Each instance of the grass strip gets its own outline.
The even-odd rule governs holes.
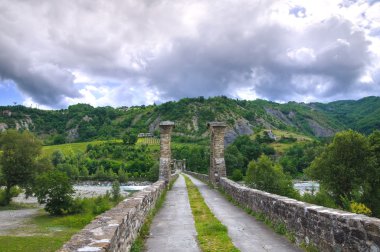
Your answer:
[[[173,185],[177,178],[172,180],[169,184],[168,189],[165,189],[158,199],[154,207],[150,211],[145,219],[144,223],[140,230],[138,235],[133,244],[130,251],[133,252],[140,252],[144,250],[145,239],[149,236],[150,232],[150,228],[152,223],[155,216],[161,208],[166,198],[167,191],[171,189]]]
[[[235,252],[239,251],[233,244],[229,236],[228,237],[227,227],[222,224],[214,215],[206,204],[203,198],[198,189],[186,175],[185,178],[190,204],[194,218],[197,233],[197,237],[200,247],[203,252],[221,252],[226,251],[231,252]]]

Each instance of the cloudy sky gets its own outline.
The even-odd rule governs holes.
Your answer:
[[[173,1],[163,0],[0,0],[0,105],[12,104],[37,105],[41,108],[62,108],[75,103],[87,103],[97,106],[123,106],[158,103],[187,97],[224,95],[235,98],[246,99],[261,98],[279,102],[293,101],[329,101],[341,99],[356,99],[371,95],[380,95],[380,0],[374,0],[276,0],[179,0]]]

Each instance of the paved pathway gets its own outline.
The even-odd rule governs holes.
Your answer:
[[[14,229],[22,227],[26,221],[38,214],[39,209],[35,208],[36,209],[32,209],[10,210],[6,210],[0,211],[0,235],[7,235]]]
[[[179,176],[172,189],[168,192],[163,206],[155,217],[151,226],[150,235],[146,241],[145,246],[146,244],[147,251],[151,252],[155,251],[160,252],[196,252],[200,251],[197,244],[196,237],[196,231],[194,226],[194,222],[188,198],[188,195],[185,182],[183,177]]]
[[[243,252],[248,251],[253,251],[257,252],[266,251],[279,251],[283,252],[292,251],[303,251],[289,242],[286,238],[277,234],[262,223],[258,221],[246,213],[241,209],[235,206],[225,199],[217,190],[211,189],[205,184],[193,177],[189,176],[193,183],[197,186],[203,197],[206,203],[214,214],[228,229],[228,233],[235,246]]]

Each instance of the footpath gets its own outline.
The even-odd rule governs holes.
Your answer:
[[[277,234],[266,226],[262,222],[258,221],[253,217],[249,215],[244,211],[231,203],[222,195],[216,190],[211,188],[207,185],[199,180],[189,175],[188,176],[198,188],[208,206],[214,214],[228,229],[228,233],[233,243],[240,251],[245,252],[253,251],[257,252],[274,251],[288,252],[293,251],[303,251],[293,244],[284,237]]]
[[[180,175],[174,184],[171,190],[168,190],[164,204],[155,217],[150,228],[150,235],[145,242],[146,251],[153,252],[199,252],[200,250],[198,247],[196,237],[197,234],[195,229],[194,222],[189,202],[188,195],[184,178]]]
[[[283,252],[298,251],[303,251],[291,243],[284,237],[277,234],[262,223],[225,199],[217,190],[209,188],[206,184],[191,176],[187,175],[198,188],[208,206],[214,214],[228,229],[228,233],[234,245],[242,252],[249,252],[253,251],[258,252],[279,251]],[[179,176],[172,189],[168,192],[163,206],[153,220],[150,231],[150,235],[145,242],[146,251],[153,252],[198,252],[200,250],[197,244],[196,233],[194,222],[189,202],[185,181],[183,176]]]

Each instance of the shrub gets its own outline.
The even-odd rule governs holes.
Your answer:
[[[0,189],[0,206],[6,206],[7,204],[6,197],[6,193],[4,189]],[[19,187],[15,186],[11,188],[10,192],[10,196],[11,198],[16,197],[21,193],[21,189]]]
[[[334,199],[324,190],[322,189],[314,195],[307,193],[306,193],[302,196],[301,200],[306,202],[309,203],[318,205],[331,208],[336,208],[338,207],[335,202]]]
[[[65,173],[58,171],[50,171],[52,172],[45,173],[37,177],[36,183],[34,187],[34,191],[39,203],[42,204],[46,203],[45,208],[46,211],[53,215],[60,215],[68,213],[73,204],[73,200],[72,195],[75,192],[69,178]]]
[[[351,202],[350,207],[351,212],[359,214],[363,214],[369,216],[373,213],[372,212],[367,206],[362,203],[354,202],[355,201]]]
[[[237,169],[235,169],[232,174],[232,175],[231,179],[235,181],[240,181],[244,178],[243,177],[241,170]]]
[[[290,177],[284,174],[282,170],[282,167],[277,164],[275,165],[267,156],[263,155],[256,161],[258,162],[252,161],[249,163],[245,179],[245,183],[250,187],[276,194],[290,197],[295,198],[299,198],[299,194],[294,188]]]
[[[111,190],[112,197],[114,201],[118,200],[121,196],[120,191],[121,191],[120,189],[120,185],[119,180],[118,182],[117,180],[112,183],[112,192]]]

